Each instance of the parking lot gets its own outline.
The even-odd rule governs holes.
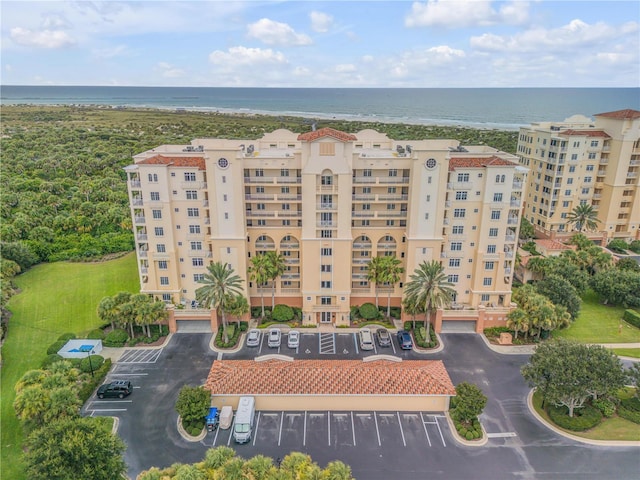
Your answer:
[[[260,343],[255,347],[248,347],[244,344],[239,352],[232,354],[224,354],[224,358],[251,358],[257,356],[272,354],[279,354],[291,356],[295,358],[352,359],[361,358],[366,356],[383,354],[390,355],[398,355],[408,359],[410,351],[401,350],[395,335],[391,334],[392,340],[390,346],[382,347],[375,340],[373,350],[363,351],[360,347],[357,333],[353,332],[317,333],[306,332],[301,328],[299,345],[296,349],[287,347],[288,334],[283,332],[279,348],[269,347],[267,343],[268,330],[261,331]]]
[[[250,444],[254,446],[273,446],[284,447],[292,451],[319,446],[346,448],[352,447],[369,448],[410,446],[421,448],[425,447],[441,448],[447,446],[442,430],[448,428],[443,415],[426,412],[370,412],[354,411],[338,412],[334,411],[314,412],[301,411],[289,412],[258,411],[256,415],[256,421]],[[236,447],[232,437],[233,426],[226,430],[219,429],[209,433],[203,442],[208,448],[223,445]],[[236,445],[240,452],[244,446]]]

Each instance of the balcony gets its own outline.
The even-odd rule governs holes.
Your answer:
[[[207,188],[207,184],[206,182],[194,181],[188,181],[186,182],[181,182],[181,188],[184,189],[194,190],[195,189],[203,189]]]
[[[280,248],[283,249],[292,249],[296,250],[299,249],[299,243],[281,242],[280,244]]]
[[[593,194],[592,198],[595,199],[600,199],[602,196],[602,194]]]
[[[318,227],[337,227],[337,222],[325,220],[321,220],[323,221],[318,221],[317,224]]]
[[[282,177],[274,177],[276,178],[276,182],[280,184],[301,184],[301,177],[286,177],[280,176]]]
[[[375,201],[375,195],[371,194],[353,194],[351,199],[358,201]]]
[[[600,165],[607,164],[608,164],[609,160],[608,158],[602,157],[599,159],[599,163]]]
[[[395,243],[378,243],[377,248],[379,250],[393,250],[397,249],[397,244]]]
[[[132,188],[141,188],[141,182],[138,180],[130,180],[129,183]]]
[[[302,211],[290,211],[284,210],[286,211],[279,211],[278,213],[278,217],[281,218],[293,218],[298,217],[299,219],[302,215]]]
[[[408,195],[402,194],[381,194],[377,197],[378,201],[407,201],[408,199]]]
[[[378,179],[378,183],[393,183],[408,184],[409,182],[409,177],[377,177]]]
[[[338,191],[337,185],[317,185],[316,188],[316,192],[319,193],[334,193]]]
[[[302,197],[302,195],[296,194],[278,194],[277,196],[277,200],[280,201],[301,201]]]
[[[141,265],[140,269],[140,273],[143,274],[148,274],[148,267],[142,267]]]
[[[446,217],[443,220],[443,224],[445,225],[449,225],[450,223],[450,219]]]
[[[391,210],[387,210],[385,211],[378,211],[377,213],[377,217],[380,218],[392,217],[395,218],[404,217],[408,216],[406,211],[399,211],[399,212]]]
[[[133,206],[143,206],[144,203],[142,198],[133,198],[131,202]]]
[[[147,258],[148,256],[148,252],[145,250],[140,250],[139,253],[139,257],[142,258]]]
[[[281,288],[280,292],[282,293],[280,294],[299,294],[300,292],[300,288]]]
[[[203,207],[208,207],[209,205],[209,200],[207,199],[203,199],[202,203]]]
[[[352,177],[352,183],[363,184],[373,184],[377,183],[376,180],[377,177],[369,176],[356,176]]]
[[[136,235],[136,239],[139,241],[147,241],[148,237],[148,235],[147,234],[143,234],[141,233]]]
[[[521,190],[523,186],[523,182],[519,181],[514,181],[512,185],[512,188],[515,190]]]
[[[473,188],[473,186],[472,182],[449,182],[451,183],[447,183],[447,189],[452,190],[469,190]]]
[[[281,279],[285,280],[296,279],[300,279],[300,274],[298,273],[285,273],[281,275]]]
[[[606,175],[606,170],[599,170],[597,174],[597,176],[602,176]]]
[[[516,238],[515,235],[511,235],[507,234],[506,236],[505,234],[505,241],[508,242],[514,242]]]
[[[147,219],[143,216],[137,216],[139,217],[135,217],[135,223],[138,224],[144,224],[146,220]]]
[[[275,196],[276,195],[272,194],[254,193],[256,194],[245,194],[245,200],[254,201],[266,201],[264,200],[270,201],[275,200]]]
[[[510,202],[510,207],[515,208],[519,208],[521,205],[520,200],[512,199]]]
[[[504,275],[511,275],[512,271],[513,270],[509,267],[506,267],[504,270]]]
[[[514,257],[514,252],[511,250],[509,250],[504,252],[506,258],[510,259]]]
[[[296,257],[285,257],[285,264],[292,265],[296,265],[300,263],[300,259]]]
[[[632,166],[639,166],[640,164],[640,160],[637,160],[633,159],[632,161],[631,159],[629,165]]]
[[[370,211],[352,211],[352,217],[359,218],[372,218],[375,216],[374,212]]]
[[[507,223],[510,225],[517,225],[519,222],[519,218],[517,217],[509,217]]]
[[[186,234],[186,238],[189,240],[199,240],[203,239],[204,235],[201,233],[197,233],[193,232],[195,233],[188,233]]]
[[[197,249],[193,250],[188,250],[188,256],[191,257],[201,257],[205,255],[205,251],[201,249]]]
[[[352,259],[352,263],[355,264],[366,264],[370,263],[371,259],[372,258],[366,257],[358,257],[360,258],[353,257]]]
[[[638,176],[638,172],[634,172],[636,171],[632,172],[627,172],[626,178],[636,178]]]
[[[352,280],[365,280],[368,278],[368,274],[366,273],[354,273],[356,274],[352,274]]]
[[[452,203],[452,202],[448,200],[446,201],[445,202],[445,206],[446,208],[450,208]]]
[[[276,216],[276,212],[274,211],[268,211],[262,210],[256,211],[250,210],[246,210],[246,216],[249,217],[266,217],[275,218]]]
[[[337,205],[332,203],[319,203],[321,204],[317,204],[317,209],[324,210],[335,210],[337,209]]]
[[[275,243],[271,242],[256,242],[255,245],[256,248],[263,249],[275,249]]]
[[[369,250],[372,248],[372,244],[370,243],[355,242],[353,245],[353,248],[356,249],[365,249]]]
[[[204,223],[205,225],[209,225],[210,223],[210,217],[205,217],[204,219]]]

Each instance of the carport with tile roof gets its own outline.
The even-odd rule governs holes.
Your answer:
[[[211,392],[212,406],[232,405],[236,409],[239,397],[247,395],[256,397],[256,410],[277,410],[300,411],[304,410],[401,411],[443,412],[448,410],[450,397],[455,395],[455,388],[441,360],[409,360],[369,357],[365,360],[296,360],[282,356],[268,356],[251,360],[223,360],[214,362],[205,385]]]

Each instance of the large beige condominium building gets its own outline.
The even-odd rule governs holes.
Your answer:
[[[640,239],[640,193],[639,188],[640,166],[640,110],[623,110],[594,115],[596,121],[580,116],[574,116],[562,122],[540,122],[520,129],[517,151],[521,164],[530,168],[525,195],[524,215],[542,235],[549,237],[564,237],[569,235],[572,227],[567,226],[567,216],[578,204],[591,204],[598,215],[598,232],[594,232],[606,242],[613,238]]]
[[[256,140],[195,139],[191,145],[165,145],[135,156],[135,163],[126,168],[142,291],[187,308],[195,305],[196,291],[210,261],[227,262],[244,280],[251,305],[259,305],[261,293],[270,305],[271,287],[259,287],[246,276],[251,257],[263,252],[277,250],[286,258],[286,272],[276,281],[275,302],[301,307],[305,323],[348,324],[350,307],[375,300],[375,288],[367,280],[367,265],[374,256],[385,255],[401,258],[405,271],[399,283],[378,287],[381,306],[390,298],[393,305],[399,305],[407,278],[421,262],[435,260],[442,263],[457,292],[456,309],[509,308],[523,185],[527,169],[519,165],[517,157],[486,146],[462,147],[454,140],[420,140],[397,142],[371,129],[350,134],[328,128],[301,134],[279,129]]]

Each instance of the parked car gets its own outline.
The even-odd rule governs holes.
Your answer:
[[[413,347],[412,339],[410,334],[408,331],[402,330],[397,333],[398,342],[400,346],[401,349],[406,350],[411,350]]]
[[[387,330],[383,328],[379,328],[376,332],[376,336],[379,344],[382,347],[387,347],[391,346],[391,337],[388,331],[389,330]]]
[[[361,350],[374,350],[373,337],[369,328],[363,328],[358,332],[360,341],[360,346]]]
[[[247,335],[246,344],[248,347],[255,347],[259,345],[260,343],[260,331],[257,329],[251,329],[248,333]]]
[[[291,330],[288,335],[288,337],[287,344],[289,348],[298,348],[299,346],[300,334],[299,332],[295,330]]]
[[[122,380],[116,380],[110,383],[104,384],[98,388],[97,395],[99,399],[106,398],[123,398],[129,395],[132,391],[132,386],[130,381]]]
[[[276,348],[280,347],[281,343],[281,333],[279,329],[270,329],[268,333],[268,346],[272,348]]]

